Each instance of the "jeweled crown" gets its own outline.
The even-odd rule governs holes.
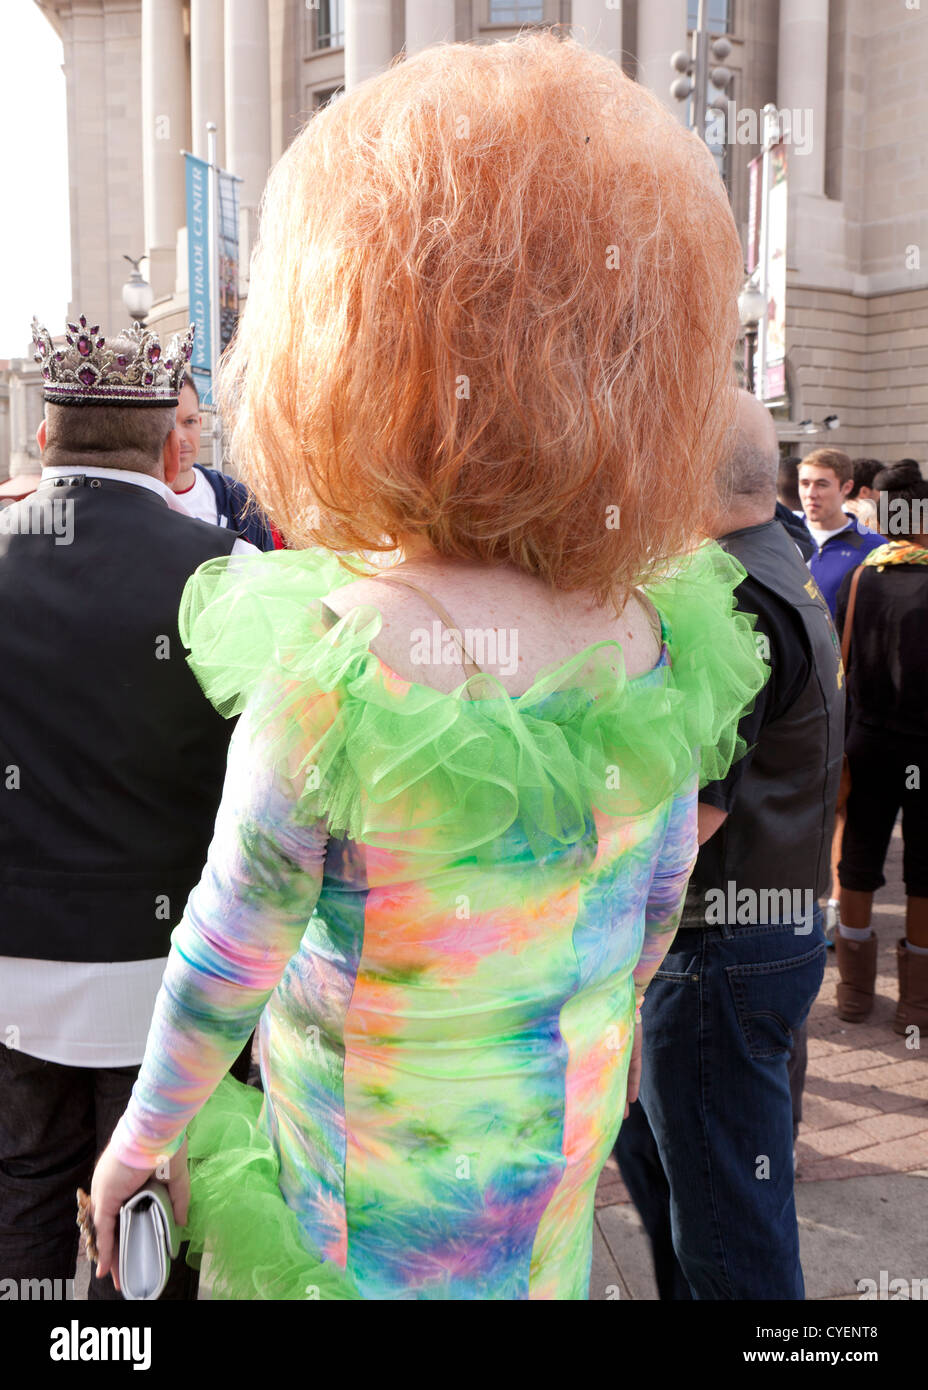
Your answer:
[[[35,360],[42,365],[45,401],[60,405],[176,406],[183,378],[192,354],[195,325],[191,324],[185,333],[174,335],[164,354],[157,334],[137,323],[108,341],[99,334],[99,325],[88,327],[86,316],[81,315],[77,323],[68,323],[65,346],[56,347],[48,331],[34,318],[32,324]]]

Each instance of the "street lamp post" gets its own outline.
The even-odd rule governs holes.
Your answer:
[[[217,377],[221,352],[221,316],[219,257],[219,175],[217,155],[218,142],[218,130],[215,122],[209,120],[206,125],[207,137],[207,160],[209,168],[208,201],[210,301],[210,347],[211,367],[210,392],[212,407],[212,421],[211,450],[213,467],[218,471],[222,471],[222,424],[218,409],[217,390]]]
[[[708,102],[708,85],[710,77],[715,88],[723,92],[732,80],[732,72],[723,64],[733,48],[725,36],[712,39],[708,31],[706,17],[706,0],[699,0],[696,28],[693,33],[691,55],[682,49],[675,52],[670,59],[671,68],[680,74],[671,84],[670,93],[678,102],[693,99],[692,129],[707,144],[706,118],[710,108],[718,118],[726,114],[724,108],[714,102],[711,109]],[[710,69],[710,63],[713,59],[716,65]]]
[[[121,295],[125,307],[131,319],[143,325],[151,309],[153,301],[153,291],[151,286],[139,272],[139,264],[144,257],[134,258],[124,254],[125,259],[134,267],[129,278],[122,288]]]
[[[759,265],[751,274],[738,297],[738,308],[740,321],[745,330],[745,387],[750,392],[756,395],[757,385],[757,376],[755,372],[755,365],[760,323],[764,316],[766,307],[764,298],[757,284],[760,271]]]
[[[705,30],[705,10],[706,0],[699,0],[697,15],[697,27],[693,37],[693,54],[695,90],[693,100],[693,115],[695,130],[701,139],[705,140],[708,62],[707,43],[708,36]]]
[[[209,260],[210,304],[210,342],[211,376],[210,389],[214,407],[216,398],[215,385],[221,347],[220,302],[220,283],[218,245],[218,178],[217,151],[218,129],[215,122],[209,121],[207,125],[207,160],[209,171],[208,194],[208,231],[210,251]]]

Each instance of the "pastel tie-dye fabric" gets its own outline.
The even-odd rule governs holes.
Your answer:
[[[177,926],[139,1080],[112,1142],[122,1161],[146,1169],[170,1155],[257,1023],[265,1099],[227,1080],[193,1126],[195,1244],[210,1250],[214,1296],[397,1299],[586,1298],[590,1270],[595,1187],[623,1115],[635,1006],[673,939],[696,850],[696,788],[739,756],[736,721],[766,679],[749,622],[732,611],[741,566],[712,545],[650,592],[663,618],[665,645],[658,667],[628,681],[617,644],[603,643],[539,677],[525,696],[510,698],[488,678],[448,695],[397,678],[368,650],[381,618],[368,607],[337,621],[319,600],[350,578],[327,554],[276,551],[248,563],[208,562],[189,584],[181,619],[193,668],[218,708],[241,715],[231,742],[225,790],[206,867]]]

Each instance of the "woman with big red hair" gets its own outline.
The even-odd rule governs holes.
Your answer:
[[[115,1210],[161,1164],[172,1163],[176,1212],[186,1215],[185,1129],[191,1121],[191,1247],[208,1250],[214,1298],[584,1299],[588,1295],[596,1182],[637,1084],[636,1007],[673,937],[696,848],[696,788],[738,757],[736,722],[765,679],[748,621],[733,612],[740,566],[702,538],[711,477],[734,407],[733,353],[743,258],[727,198],[708,151],[612,62],[548,31],[497,44],[438,44],[372,78],[316,115],[271,173],[243,323],[224,366],[222,393],[242,476],[295,550],[201,567],[186,590],[181,624],[200,683],[222,712],[239,715],[211,855],[177,929],[135,1094],[98,1169],[92,1191],[102,1271],[112,1267]],[[256,1023],[265,1095],[219,1080]]]

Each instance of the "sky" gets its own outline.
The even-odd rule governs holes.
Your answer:
[[[63,331],[70,293],[70,249],[66,111],[62,43],[32,0],[0,0],[0,187],[4,205],[0,215],[0,359],[32,356],[31,321],[34,313],[53,335]]]

